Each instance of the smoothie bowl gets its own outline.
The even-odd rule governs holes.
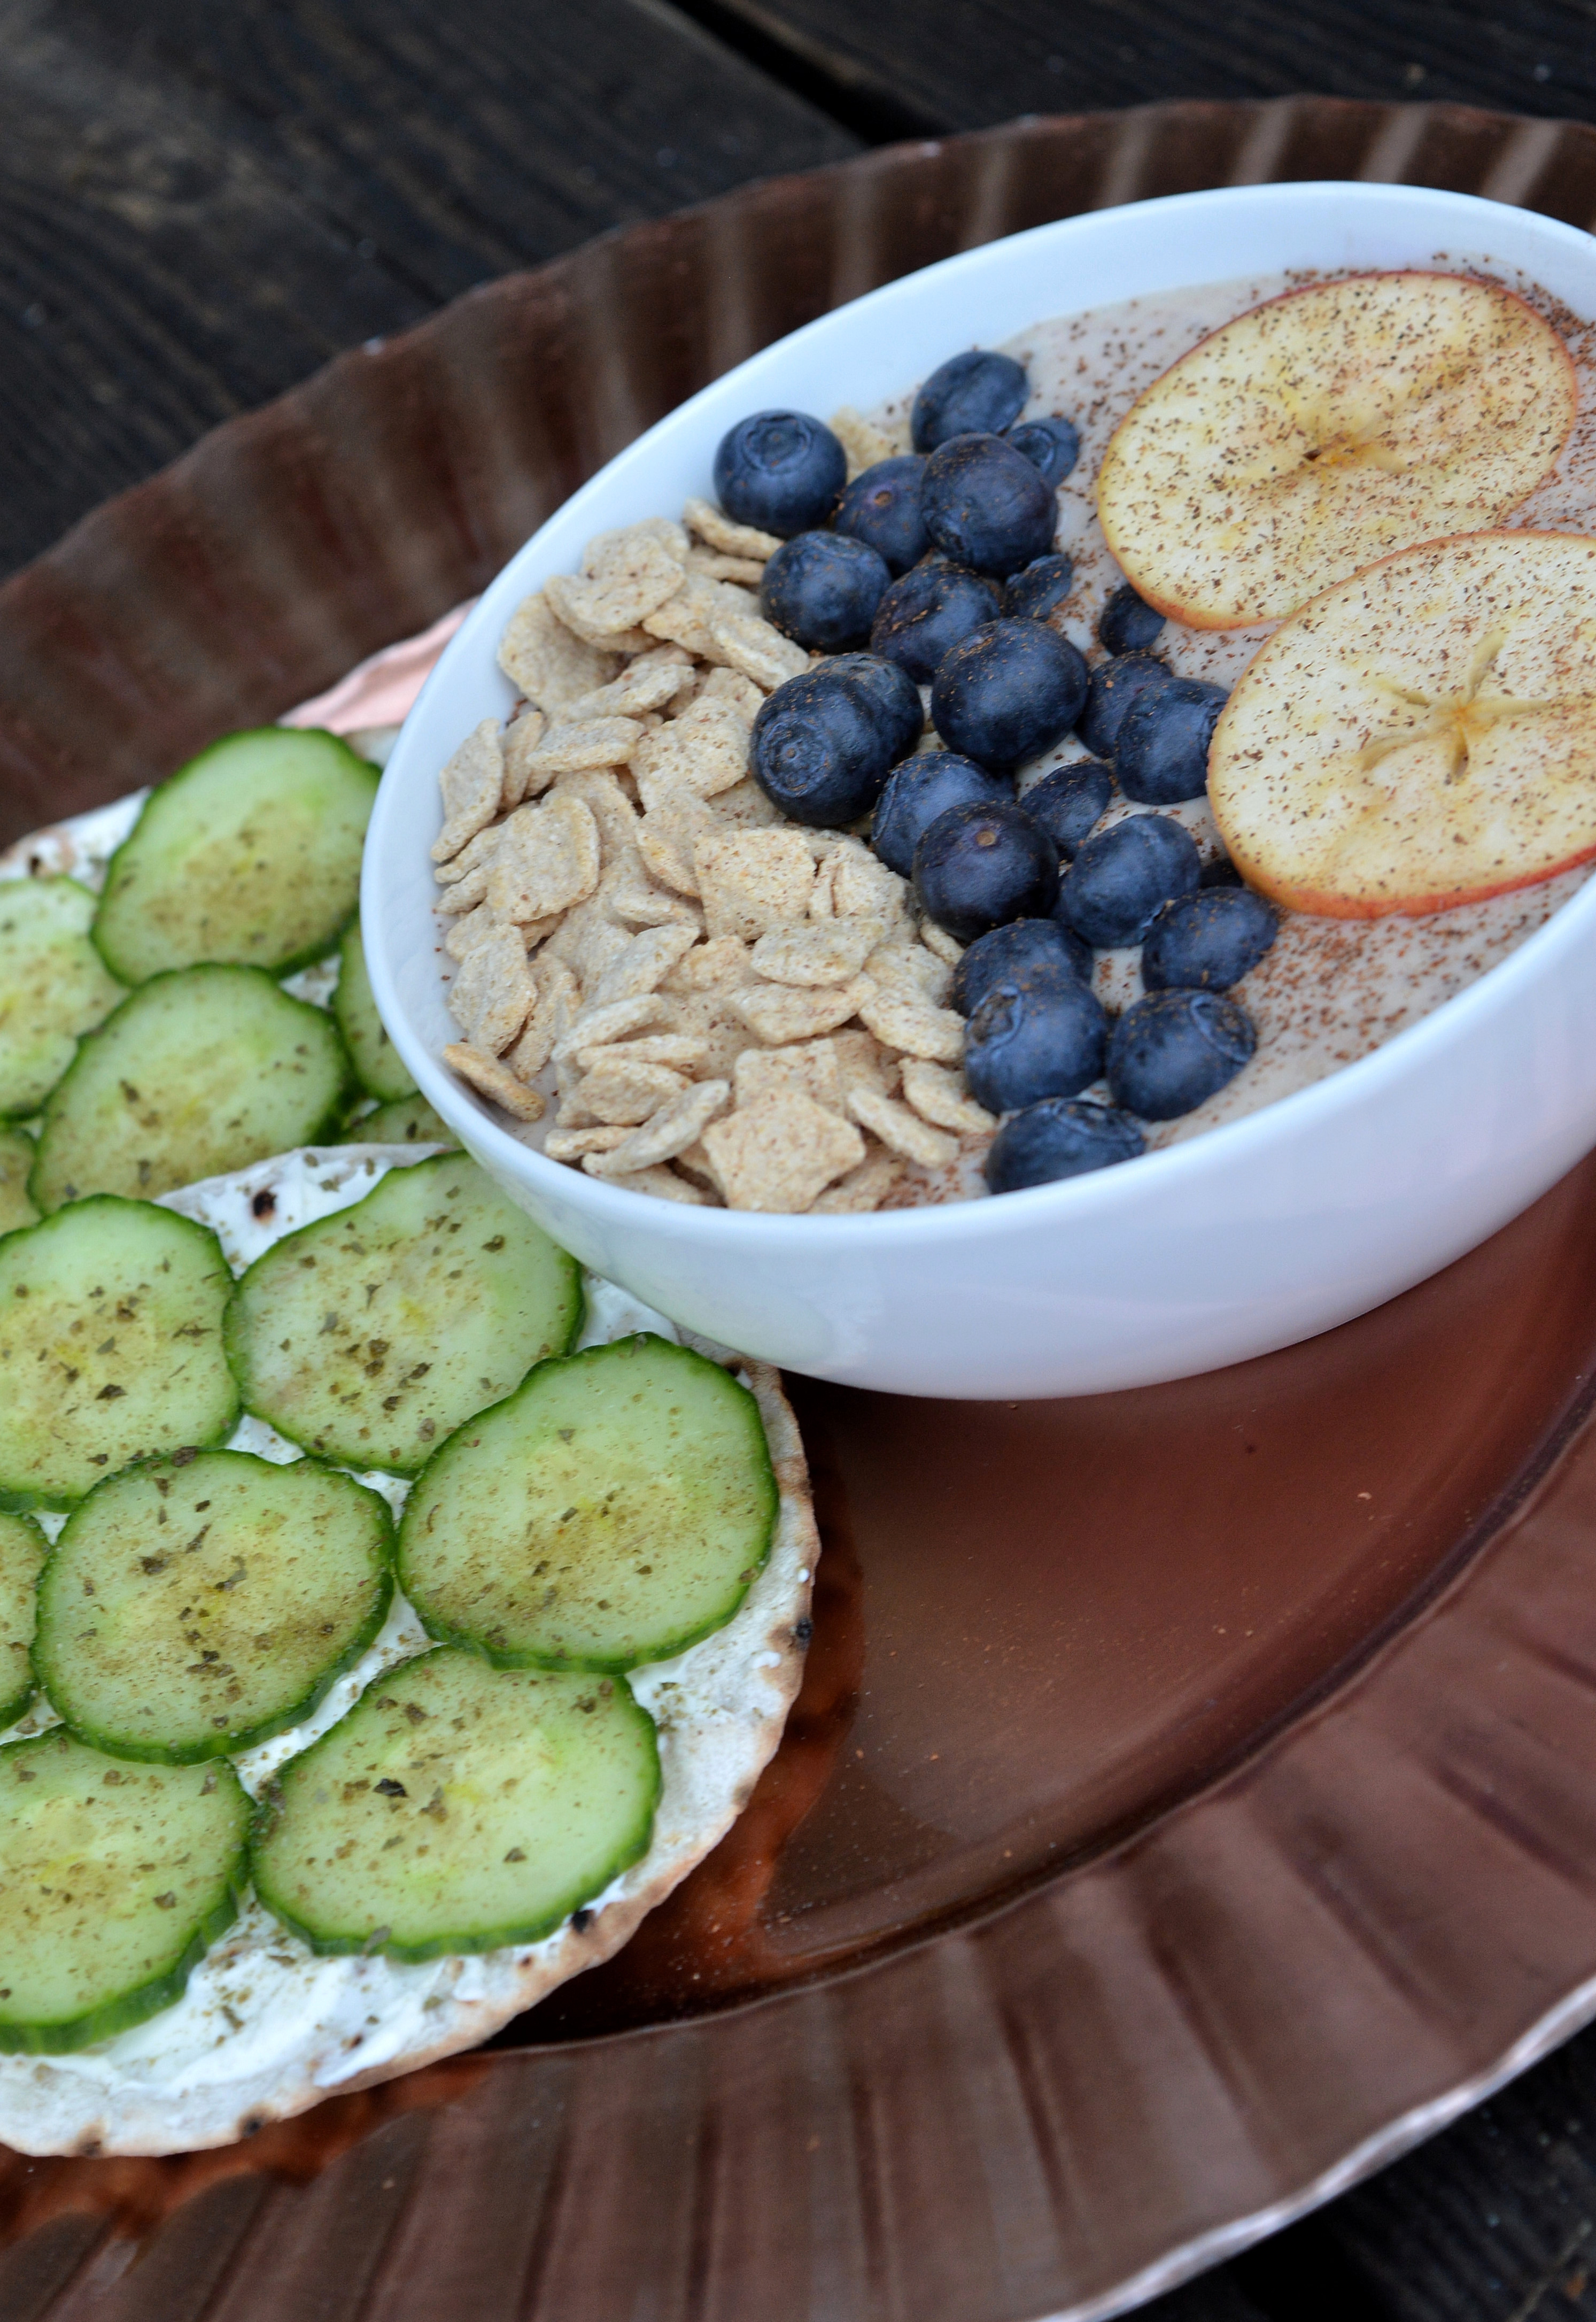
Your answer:
[[[999,1397],[1090,1391],[1174,1377],[1286,1345],[1364,1311],[1459,1255],[1543,1192],[1596,1138],[1596,1074],[1585,1058],[1596,941],[1583,865],[1596,847],[1594,378],[1596,270],[1586,236],[1537,216],[1419,189],[1327,184],[1199,194],[1062,223],[944,262],[823,318],[702,392],[596,476],[510,562],[445,652],[385,772],[365,855],[361,919],[376,1001],[419,1090],[510,1195],[586,1262],[702,1335],[815,1375],[907,1393]]]

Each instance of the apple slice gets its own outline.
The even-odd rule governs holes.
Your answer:
[[[1209,747],[1209,797],[1222,836],[1246,881],[1283,905],[1307,913],[1351,919],[1431,912],[1543,881],[1596,855],[1596,539],[1507,530],[1430,542],[1385,559],[1307,603],[1261,648],[1229,698]]]
[[[1224,629],[1281,617],[1348,574],[1413,543],[1496,526],[1553,468],[1574,424],[1577,377],[1564,340],[1520,297],[1489,283],[1446,274],[1404,271],[1355,277],[1286,294],[1246,312],[1193,348],[1140,396],[1110,440],[1098,482],[1098,511],[1108,547],[1139,593],[1171,617],[1199,629]]]

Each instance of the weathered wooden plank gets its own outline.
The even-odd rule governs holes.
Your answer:
[[[1386,2312],[1400,2322],[1546,2322],[1596,2317],[1596,2031],[1587,2031],[1552,2058],[1398,2165],[1349,2194],[1324,2214],[1323,2225],[1361,2274],[1377,2287]]]
[[[345,346],[404,326],[481,279],[545,259],[615,224],[673,209],[753,176],[840,158],[857,141],[655,0],[484,0],[468,12],[388,0],[250,0],[225,9],[167,0],[153,11],[119,0],[0,0],[0,570],[23,562],[100,498],[160,467],[219,420],[281,391]]]
[[[811,89],[831,88],[855,112],[880,104],[933,131],[985,126],[1023,113],[1069,112],[1174,98],[1271,96],[1307,92],[1383,100],[1414,96],[1569,117],[1596,118],[1596,53],[1588,11],[1564,0],[1513,0],[1512,5],[1480,5],[1480,0],[1313,0],[1310,6],[1281,7],[1276,0],[1236,0],[1218,8],[1197,0],[684,0],[701,22],[744,41],[768,65],[783,50]]]

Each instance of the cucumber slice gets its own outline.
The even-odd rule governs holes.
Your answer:
[[[378,778],[376,770],[330,733],[269,727],[234,734],[207,749],[151,793],[130,836],[112,857],[94,926],[95,940],[107,966],[129,984],[201,963],[237,963],[283,974],[327,952],[356,909],[361,848]]]
[[[381,1105],[346,1124],[338,1141],[343,1143],[438,1144],[458,1148],[459,1140],[427,1101],[418,1095]]]
[[[346,929],[341,946],[339,976],[332,1009],[362,1087],[378,1100],[397,1100],[415,1094],[415,1084],[397,1054],[378,1012],[367,974],[360,928],[357,920]]]
[[[0,1513],[0,1729],[9,1725],[23,1714],[35,1688],[29,1654],[35,1629],[37,1582],[49,1547],[40,1526],[20,1513]]]
[[[109,973],[89,937],[96,900],[88,890],[67,876],[0,882],[0,1116],[25,1117],[34,1111],[70,1065],[78,1038],[103,1020],[123,995],[123,986]]]
[[[260,969],[225,965],[198,967],[158,977],[130,995],[98,1030],[81,1042],[75,1062],[48,1100],[29,1193],[45,1212],[89,1193],[106,1193],[149,1197],[319,1139],[341,1117],[349,1066],[337,1030],[324,1012],[288,996]]]
[[[564,1668],[614,1672],[674,1655],[731,1619],[768,1555],[779,1498],[755,1399],[715,1363],[652,1334],[641,1333],[540,1367],[517,1393],[453,1435],[428,1464],[408,1500],[399,1531],[399,1584],[433,1636],[477,1648],[499,1666]]]
[[[246,1872],[250,1802],[230,1767],[176,1768],[118,1764],[56,1728],[0,1749],[0,2050],[45,2054],[74,2052],[141,2023],[180,1997],[194,1967],[235,1917]]]
[[[210,1230],[151,1204],[97,1196],[0,1241],[0,1505],[68,1507],[103,1478],[140,1456],[214,1443],[230,1432],[238,1416],[238,1396],[223,1355],[222,1323],[232,1280],[219,1241]]]
[[[278,1774],[251,1852],[256,1890],[263,1905],[323,1954],[375,1951],[408,1961],[538,1941],[647,1851],[661,1782],[656,1732],[624,1680],[492,1669],[474,1654],[430,1652],[375,1681],[348,1716]]]
[[[33,1139],[20,1129],[0,1128],[0,1236],[37,1222],[40,1213],[27,1193],[27,1182],[37,1154]]]
[[[311,1459],[281,1466],[240,1451],[213,1450],[185,1462],[152,1461],[110,1478],[88,1495],[61,1531],[40,1585],[33,1668],[51,1705],[81,1740],[117,1758],[189,1764],[256,1744],[311,1714],[333,1683],[368,1648],[382,1625],[392,1595],[390,1515],[378,1494]]]
[[[534,1365],[569,1348],[579,1327],[582,1307],[579,1268],[464,1155],[443,1155],[389,1172],[363,1201],[278,1241],[249,1268],[237,1284],[226,1318],[226,1346],[246,1406],[293,1440],[334,1462],[402,1475],[416,1473],[435,1442],[517,1385]]]

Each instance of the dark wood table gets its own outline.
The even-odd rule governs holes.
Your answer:
[[[1327,94],[1466,104],[1596,120],[1596,6],[1541,0],[0,0],[0,570],[23,564],[104,497],[150,473],[215,424],[300,380],[341,348],[402,328],[481,279],[547,259],[613,225],[669,211],[755,177],[833,160],[893,139],[1158,98]],[[1249,2253],[1145,2311],[1164,2322],[1535,2322],[1596,2314],[1596,2030],[1408,2159]]]

